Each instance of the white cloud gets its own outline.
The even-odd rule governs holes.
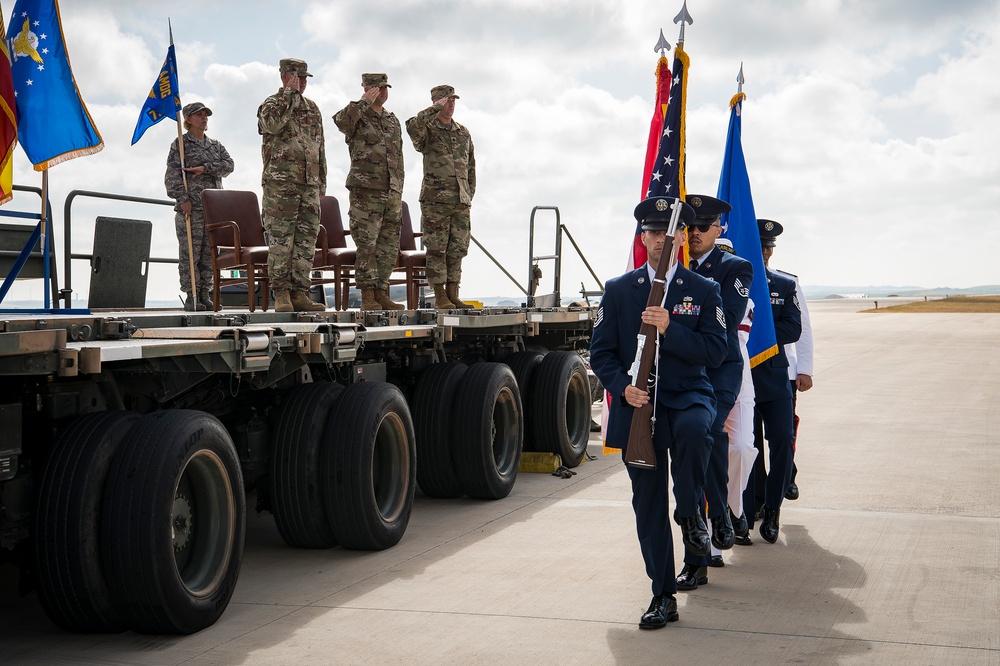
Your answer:
[[[704,0],[688,4],[696,22],[688,28],[686,49],[691,57],[688,114],[688,190],[712,194],[716,188],[736,74],[743,61],[747,80],[742,134],[758,213],[785,223],[774,262],[800,274],[805,284],[906,284],[966,286],[1000,282],[990,258],[1000,250],[1000,225],[996,224],[1000,147],[992,126],[999,95],[990,83],[1000,63],[1000,9],[986,0],[959,3],[843,0],[794,3],[766,0],[744,3]],[[402,121],[427,105],[429,87],[447,81],[463,95],[455,117],[473,132],[480,172],[472,230],[523,284],[526,274],[528,216],[533,205],[553,203],[603,280],[621,272],[627,255],[653,97],[656,37],[661,26],[669,42],[677,41],[676,8],[651,0],[467,0],[404,0],[362,3],[255,0],[171,7],[184,102],[200,98],[214,110],[208,133],[224,143],[237,161],[229,188],[259,190],[260,160],[255,114],[261,100],[278,88],[277,60],[290,56],[306,59],[313,74],[307,94],[320,105],[326,124],[331,193],[346,201],[347,150],[330,117],[359,92],[361,71],[386,71],[394,87],[387,105]],[[76,77],[108,148],[95,157],[74,160],[51,170],[52,199],[58,210],[69,188],[103,189],[161,199],[165,155],[176,130],[161,122],[135,146],[128,146],[139,109],[166,51],[165,14],[155,3],[97,0],[61,6]],[[517,292],[477,249],[472,249],[462,293],[472,295]],[[980,224],[977,253],[944,263],[943,230],[971,221]],[[155,221],[155,255],[177,252],[168,208],[134,212]],[[417,210],[421,158],[407,143],[405,199]],[[579,260],[564,260],[564,295],[591,281]],[[540,214],[536,252],[549,253],[552,219]],[[39,179],[18,153],[16,181],[35,184]],[[176,280],[169,273],[154,290],[173,294]],[[98,206],[78,215],[91,225]],[[88,244],[82,221],[80,247]]]

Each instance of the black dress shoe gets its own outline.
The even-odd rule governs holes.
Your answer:
[[[753,542],[748,533],[746,536],[741,536],[739,535],[735,536],[734,541],[735,545],[748,546],[752,546]]]
[[[773,544],[777,541],[779,533],[779,510],[774,510],[764,505],[762,512],[762,517],[759,531],[762,538],[766,541]]]
[[[707,568],[703,566],[693,565],[685,563],[680,574],[676,579],[676,583],[677,589],[686,591],[697,589],[700,585],[704,585],[708,584]]]
[[[791,482],[785,493],[784,498],[788,500],[797,500],[799,497],[799,490],[795,482]]]
[[[676,600],[673,595],[662,595],[653,597],[649,607],[646,612],[642,615],[639,626],[642,629],[656,629],[664,627],[667,622],[676,622],[679,618]]]
[[[712,530],[711,542],[718,550],[726,550],[732,548],[734,541],[734,528],[729,517],[729,512],[727,509],[722,516],[711,518]]]
[[[709,564],[707,566],[715,568],[720,568],[725,566],[725,564],[722,555],[713,555],[710,560]]]
[[[683,543],[690,553],[696,555],[707,555],[710,553],[711,543],[705,523],[700,513],[692,517],[680,517],[675,514],[675,519],[681,528],[682,532],[682,539]]]
[[[738,518],[733,515],[732,511],[729,512],[734,533],[736,537],[747,536],[749,533],[749,525],[746,517],[743,512]]]

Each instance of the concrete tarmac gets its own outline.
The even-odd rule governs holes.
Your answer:
[[[639,631],[637,624],[651,597],[636,539],[627,474],[618,456],[603,456],[596,435],[589,449],[598,459],[583,463],[570,480],[541,474],[520,474],[511,496],[501,501],[433,500],[418,495],[407,532],[398,545],[382,553],[296,550],[284,545],[269,514],[251,514],[241,576],[232,603],[217,624],[193,636],[71,635],[50,624],[33,595],[18,598],[12,566],[0,565],[0,663],[7,664],[563,664],[1000,664],[1000,314],[859,314],[872,302],[852,299],[810,302],[816,346],[815,388],[799,397],[798,483],[802,498],[782,505],[780,541],[770,546],[754,532],[754,545],[725,552],[726,567],[709,570],[709,585],[678,595],[680,620],[659,631]],[[675,527],[678,563],[683,557]]]

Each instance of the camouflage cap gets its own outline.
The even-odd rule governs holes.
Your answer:
[[[211,109],[201,102],[193,102],[186,105],[182,109],[182,113],[185,119],[202,110],[206,111],[208,116],[211,116],[213,113]]]
[[[306,62],[299,59],[290,58],[280,59],[279,66],[280,74],[290,73],[295,74],[300,77],[309,77],[314,76],[308,72],[308,66]]]
[[[380,87],[393,87],[388,83],[387,74],[383,73],[363,73],[361,78],[362,86],[367,87],[375,86]]]
[[[452,97],[457,99],[461,98],[455,93],[454,87],[447,85],[438,85],[431,89],[431,101],[448,97]]]

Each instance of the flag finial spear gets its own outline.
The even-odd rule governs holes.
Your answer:
[[[654,52],[659,51],[661,57],[665,57],[667,51],[671,50],[671,46],[665,38],[661,27],[659,34],[659,38],[657,43],[654,47]]]
[[[680,32],[678,40],[678,46],[682,45],[685,40],[685,24],[689,25],[693,25],[693,19],[689,13],[686,6],[686,0],[684,2],[681,10],[673,20],[675,24],[680,23]]]
[[[168,26],[169,38],[169,42],[171,46],[173,45],[172,28],[171,22],[169,16],[168,19]]]
[[[743,83],[744,85],[745,81],[743,70],[743,64],[741,61],[741,66],[736,80],[738,84],[738,93],[742,93]]]

